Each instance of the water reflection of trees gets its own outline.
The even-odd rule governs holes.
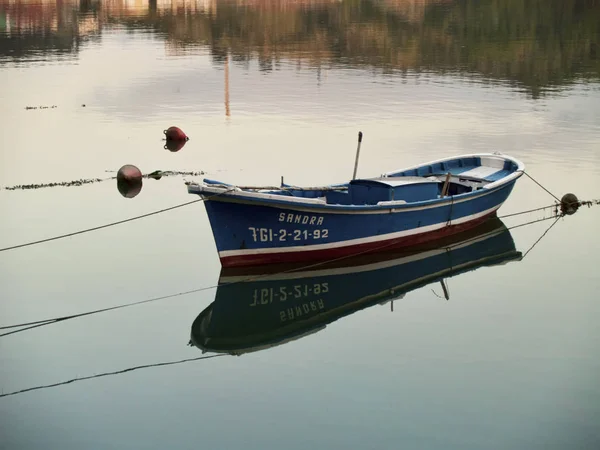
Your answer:
[[[257,59],[261,70],[270,71],[278,61],[284,60],[315,68],[338,66],[372,69],[388,72],[409,71],[457,72],[517,83],[535,96],[549,87],[559,87],[580,78],[599,78],[600,4],[598,0],[252,0],[215,1],[157,0],[129,2],[125,0],[86,0],[74,5],[64,2],[47,2],[62,10],[53,15],[63,21],[42,15],[37,16],[41,26],[31,28],[17,37],[23,48],[47,49],[66,48],[76,52],[83,30],[101,33],[102,28],[114,24],[134,30],[146,27],[165,39],[169,55],[209,49],[216,64],[230,54],[233,60],[241,64]],[[7,9],[8,0],[0,0],[0,12]],[[6,43],[0,43],[0,53],[5,54]]]
[[[600,61],[598,53],[600,41],[600,2],[596,0],[502,0],[472,1],[462,0],[444,14],[440,13],[438,17],[427,17],[423,23],[428,33],[444,36],[437,41],[432,37],[422,37],[422,54],[430,56],[423,62],[433,69],[452,68],[457,67],[493,78],[507,79],[520,83],[536,95],[545,87],[562,85],[576,78],[598,78],[600,74]],[[428,47],[436,42],[437,46]]]
[[[67,1],[22,0],[18,1],[10,0],[0,0],[0,61],[9,58],[16,61],[29,60],[45,60],[55,58],[69,58],[77,54],[81,45],[88,37],[97,36],[99,32],[97,18],[90,14],[93,10],[92,6],[93,0],[82,1],[80,5]]]

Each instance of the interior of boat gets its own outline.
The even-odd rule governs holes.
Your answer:
[[[262,189],[258,191],[262,193],[318,200],[328,204],[349,205],[380,205],[390,202],[404,202],[409,203],[436,199],[447,196],[453,196],[476,191],[493,182],[500,180],[517,170],[517,164],[502,157],[486,156],[470,156],[441,161],[396,172],[387,173],[375,178],[355,179],[347,183],[330,186],[326,188],[300,188],[285,184],[279,189]]]

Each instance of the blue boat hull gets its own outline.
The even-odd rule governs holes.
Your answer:
[[[422,286],[481,267],[493,265],[520,258],[521,253],[516,250],[511,234],[499,219],[493,219],[484,225],[452,237],[389,256],[382,254],[350,259],[302,271],[301,265],[296,272],[283,267],[265,271],[265,266],[248,268],[222,269],[215,300],[192,323],[191,342],[203,350],[236,354],[263,349],[305,336],[321,329],[327,324],[362,309],[394,299]]]
[[[461,198],[448,197],[442,201],[428,202],[418,205],[407,204],[390,207],[333,209],[316,205],[296,205],[284,202],[265,202],[249,201],[242,196],[230,195],[207,198],[205,204],[222,266],[229,267],[274,263],[318,261],[358,254],[364,252],[391,250],[420,244],[469,229],[487,220],[494,215],[510,194],[515,184],[515,179],[492,190],[483,189]]]

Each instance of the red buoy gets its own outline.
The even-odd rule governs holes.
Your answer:
[[[167,141],[186,141],[190,139],[186,136],[186,134],[179,128],[174,126],[170,126],[167,130],[164,130],[164,133],[166,136]]]
[[[185,145],[187,141],[185,140],[167,140],[165,145],[164,148],[167,149],[172,152],[176,152],[182,149],[184,145]]]
[[[132,198],[139,194],[142,188],[143,178],[141,171],[136,166],[130,165],[125,165],[120,168],[117,174],[117,187],[122,196],[128,198]]]
[[[128,164],[121,167],[117,173],[117,180],[122,179],[120,180],[127,181],[136,181],[142,179],[142,172],[137,167],[133,165]]]

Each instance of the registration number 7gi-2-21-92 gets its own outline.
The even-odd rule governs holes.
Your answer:
[[[324,239],[328,238],[328,229],[323,229],[301,230],[297,229],[291,230],[253,227],[249,227],[254,242],[268,242],[279,241],[283,242],[290,241],[300,241]]]

